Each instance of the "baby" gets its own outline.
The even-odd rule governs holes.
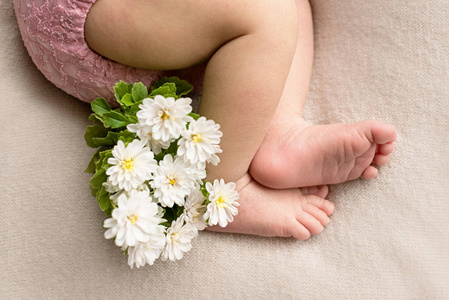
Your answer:
[[[303,240],[321,232],[334,211],[334,205],[325,198],[328,192],[327,184],[334,184],[362,177],[368,179],[375,177],[378,171],[372,164],[381,166],[387,163],[397,135],[393,126],[376,121],[367,121],[351,124],[339,124],[312,126],[303,120],[301,113],[308,91],[313,55],[313,35],[311,10],[308,0],[238,0],[181,1],[165,0],[136,0],[130,4],[129,0],[97,0],[90,8],[84,27],[85,41],[97,53],[123,65],[150,70],[177,70],[207,63],[199,113],[220,124],[223,132],[221,162],[217,167],[208,167],[208,181],[219,178],[236,183],[240,196],[239,215],[225,228],[210,226],[209,230],[270,236],[292,237]],[[82,18],[73,13],[72,18]]]

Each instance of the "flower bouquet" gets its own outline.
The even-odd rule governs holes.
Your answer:
[[[92,193],[102,210],[111,218],[104,220],[105,236],[108,240],[114,238],[115,242],[128,257],[129,266],[138,268],[147,264],[152,265],[157,258],[174,261],[181,259],[185,253],[192,248],[191,240],[208,225],[226,226],[238,212],[238,194],[233,183],[225,183],[223,179],[204,183],[207,162],[216,165],[220,162],[217,154],[222,152],[219,145],[222,134],[218,124],[192,112],[191,99],[184,97],[193,89],[190,84],[176,77],[162,78],[152,86],[150,92],[142,83],[128,84],[121,81],[114,86],[115,97],[121,108],[112,109],[105,99],[99,97],[91,103],[93,112],[89,118],[95,124],[88,126],[84,137],[88,146],[98,148],[85,171],[94,175],[89,181]]]

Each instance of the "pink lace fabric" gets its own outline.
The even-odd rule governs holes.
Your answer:
[[[202,79],[204,66],[200,66],[177,72],[166,72],[140,69],[123,65],[105,58],[99,55],[90,49],[85,41],[84,32],[84,24],[89,10],[96,0],[14,0],[15,12],[23,41],[34,63],[47,79],[69,94],[86,102],[90,102],[99,97],[103,97],[114,106],[115,99],[112,88],[116,82],[122,80],[129,83],[142,82],[147,86],[164,76],[177,75],[189,81],[198,88]]]

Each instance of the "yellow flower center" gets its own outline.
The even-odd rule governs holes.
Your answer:
[[[168,176],[167,179],[169,180],[169,184],[172,185],[176,184],[177,181],[176,180],[173,176]]]
[[[193,134],[191,137],[193,141],[195,144],[200,142],[202,139],[201,135],[199,134]]]
[[[125,171],[127,170],[132,171],[135,163],[133,159],[134,158],[129,158],[131,159],[126,159],[120,162],[121,166]]]
[[[167,111],[163,111],[161,118],[161,119],[166,120],[170,118],[170,116],[165,112]]]
[[[225,199],[221,196],[219,196],[219,198],[215,200],[216,207],[217,205],[220,208],[226,208],[229,206],[227,205],[229,204],[225,203]]]
[[[171,240],[173,243],[177,241],[179,238],[179,233],[177,232],[173,233],[171,236]]]
[[[135,224],[137,222],[138,218],[136,215],[133,215],[126,217],[130,220],[131,224]]]

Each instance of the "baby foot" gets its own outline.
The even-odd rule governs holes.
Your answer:
[[[275,117],[272,122],[266,136],[252,162],[250,169],[250,173],[256,181],[268,187],[275,188],[287,188],[325,184],[334,184],[359,178],[371,179],[377,175],[378,171],[371,163],[381,166],[386,164],[394,148],[393,142],[396,138],[396,131],[393,126],[377,121],[364,121],[350,124],[310,125],[299,116],[295,114],[284,113],[282,119]]]
[[[313,234],[317,234],[322,232],[323,228],[329,221],[329,217],[334,211],[334,205],[329,201],[314,195],[303,195],[299,189],[274,190],[260,185],[247,174],[237,183],[237,188],[242,188],[239,190],[240,202],[239,211],[233,222],[224,228],[217,226],[207,227],[208,231],[239,233],[270,237],[276,236],[283,237],[293,237],[300,240],[306,240]],[[326,196],[327,192],[327,187],[313,188],[311,190]]]
[[[326,198],[329,192],[329,189],[327,185],[323,185],[319,186],[303,187],[299,188],[303,196],[304,195],[313,195],[317,196],[321,198]]]

